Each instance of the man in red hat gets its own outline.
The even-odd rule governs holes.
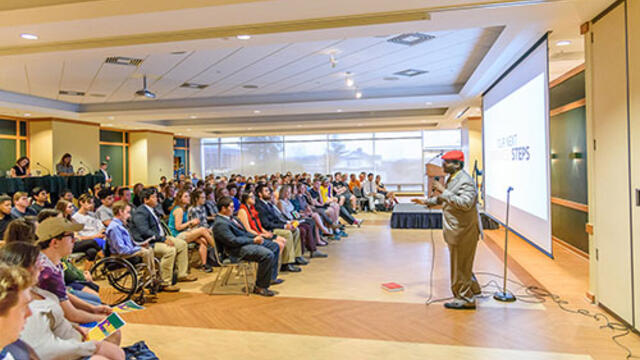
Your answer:
[[[460,151],[451,151],[442,155],[444,171],[449,175],[446,181],[446,187],[436,180],[433,185],[434,196],[427,199],[413,199],[412,202],[429,206],[443,205],[443,233],[444,239],[448,246],[450,254],[451,280],[451,289],[455,300],[445,303],[445,307],[451,309],[476,309],[475,296],[481,294],[481,289],[472,271],[474,259],[481,228],[477,206],[477,190],[474,180],[464,169],[464,154]]]

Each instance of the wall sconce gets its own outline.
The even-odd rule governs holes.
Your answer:
[[[582,159],[583,157],[583,153],[581,152],[573,152],[569,154],[569,158],[574,160],[578,159]]]
[[[556,159],[558,158],[558,154],[556,153],[551,153],[550,157],[552,158],[550,159]]]

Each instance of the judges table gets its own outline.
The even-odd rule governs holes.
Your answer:
[[[395,206],[391,218],[391,228],[400,229],[408,229],[412,228],[417,229],[429,229],[433,228],[438,229],[442,229],[442,210],[438,209],[429,209],[422,205],[411,203],[400,203]]]
[[[68,189],[77,197],[91,188],[96,184],[104,182],[104,177],[100,175],[66,176],[54,176],[46,175],[48,176],[19,178],[0,178],[0,194],[7,194],[11,195],[19,191],[26,192],[30,194],[32,189],[36,187],[40,187],[46,189],[51,195],[52,200],[57,199],[59,195],[63,190]]]

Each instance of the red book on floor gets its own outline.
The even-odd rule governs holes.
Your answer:
[[[397,283],[393,282],[388,282],[390,283],[383,283],[381,286],[383,290],[390,292],[394,292],[403,291],[404,289],[405,288],[401,285]]]

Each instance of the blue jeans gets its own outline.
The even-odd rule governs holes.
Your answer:
[[[256,286],[266,289],[270,286],[270,282],[273,272],[274,262],[277,266],[278,257],[269,249],[262,245],[252,244],[245,245],[238,249],[236,254],[240,259],[249,261],[258,262],[258,270],[256,280]]]

